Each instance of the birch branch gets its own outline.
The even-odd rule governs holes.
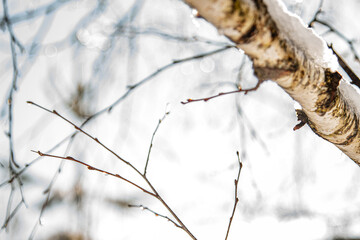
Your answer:
[[[350,84],[343,80],[341,75],[336,71],[338,64],[336,59],[324,41],[313,30],[309,28],[296,16],[288,12],[282,2],[278,0],[185,0],[186,3],[197,10],[199,15],[211,23],[223,34],[231,40],[250,57],[253,63],[254,72],[260,81],[271,80],[275,82],[281,87],[295,100],[302,106],[302,114],[306,116],[307,123],[317,135],[334,144],[360,166],[360,145],[359,126],[360,96]]]

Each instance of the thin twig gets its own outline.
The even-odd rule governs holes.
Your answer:
[[[118,174],[116,174],[97,168],[92,166],[88,164],[74,158],[70,156],[65,157],[54,155],[42,153],[43,152],[37,151],[31,150],[31,151],[36,153],[40,155],[40,156],[47,157],[56,158],[71,161],[76,162],[87,167],[87,169],[97,171],[101,173],[115,177],[120,179],[131,184],[132,185],[146,193],[154,197],[156,197],[155,194],[152,193],[142,187],[123,177]]]
[[[141,205],[128,205],[128,207],[139,208],[143,209],[141,210],[146,210],[152,213],[156,216],[158,216],[166,219],[175,225],[176,227],[181,228],[183,227],[181,226],[167,216],[160,214],[152,210],[145,206]]]
[[[146,175],[142,174],[137,168],[128,161],[121,157],[112,150],[98,140],[98,138],[94,137],[80,127],[75,124],[54,110],[52,111],[29,100],[28,103],[33,105],[55,115],[60,118],[67,122],[71,125],[78,131],[82,133],[88,137],[93,140],[121,161],[126,164],[131,168],[139,175],[140,175],[147,184],[151,189],[152,193],[146,190],[148,194],[158,199],[176,220],[184,231],[193,239],[196,239],[194,235],[190,231],[170,207],[160,195],[155,188],[148,179]],[[47,156],[61,159],[70,160],[81,164],[87,166],[89,170],[95,170],[105,173],[107,172],[93,167],[71,157],[70,156],[66,157],[57,156],[43,153],[36,151],[41,156]],[[128,180],[124,179],[116,174],[111,174],[110,172],[109,176],[110,175],[120,178],[130,183]],[[138,188],[143,189],[139,185]]]
[[[153,142],[155,135],[159,127],[162,122],[170,112],[166,111],[162,118],[160,119],[159,120],[157,125],[152,135],[152,136],[149,148],[146,162],[143,175],[146,175],[147,171],[147,169],[150,157],[151,149],[152,151]]]
[[[242,163],[240,159],[239,153],[237,150],[237,157],[239,165],[239,168],[237,178],[236,178],[234,183],[235,187],[234,195],[235,197],[233,210],[230,218],[226,234],[225,240],[227,240],[230,230],[234,215],[236,210],[236,206],[237,206],[239,200],[237,194],[238,196],[238,184],[242,167]]]
[[[247,89],[242,89],[240,88],[237,90],[226,92],[221,92],[216,95],[215,95],[208,97],[203,98],[193,99],[190,98],[185,101],[180,102],[185,105],[186,104],[193,102],[197,102],[202,101],[206,102],[212,99],[222,96],[236,93],[243,92],[246,94],[249,92],[254,91],[256,91],[259,87],[262,81],[258,81],[257,85],[255,87]]]
[[[190,98],[185,101],[181,101],[181,103],[185,105],[186,104],[193,102],[197,102],[202,101],[206,102],[214,98],[215,98],[226,95],[231,94],[242,92],[242,91],[243,90],[240,89],[236,90],[228,92],[221,92],[216,95],[215,95],[208,97],[196,99],[192,99]]]
[[[29,104],[31,104],[44,110],[57,116],[67,122],[71,125],[78,131],[82,133],[96,142],[119,159],[120,160],[134,169],[134,170],[138,172],[138,170],[131,164],[123,158],[117,154],[112,150],[108,148],[108,147],[98,140],[98,138],[94,137],[88,133],[83,130],[83,129],[72,122],[60,114],[55,110],[52,111],[33,102],[29,101],[26,102]]]

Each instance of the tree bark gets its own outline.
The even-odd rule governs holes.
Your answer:
[[[260,81],[267,80],[273,80],[303,107],[299,112],[302,118],[317,135],[332,143],[340,149],[356,163],[360,165],[359,108],[360,101],[354,100],[354,95],[358,96],[354,89],[346,82],[336,70],[337,64],[334,64],[333,56],[325,48],[322,55],[317,55],[319,49],[312,49],[323,45],[326,43],[304,25],[296,24],[299,20],[288,14],[279,14],[280,7],[278,0],[185,0],[186,3],[197,10],[199,15],[214,25],[218,30],[232,41],[249,56],[253,63],[254,72]],[[316,38],[309,39],[305,36],[297,36],[290,31],[302,31],[304,35],[313,34]],[[293,24],[294,29],[285,25],[289,23]],[[315,42],[309,44],[308,41]]]

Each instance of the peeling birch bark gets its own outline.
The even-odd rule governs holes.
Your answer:
[[[336,70],[336,65],[330,62],[322,61],[324,57],[332,58],[325,49],[321,57],[312,52],[319,52],[318,49],[311,49],[311,45],[307,44],[305,38],[302,43],[300,39],[292,38],[288,31],[313,31],[295,22],[293,29],[287,29],[280,25],[286,24],[286,14],[278,16],[278,9],[271,4],[280,4],[275,0],[185,0],[186,3],[198,11],[199,15],[217,27],[220,33],[224,34],[249,56],[253,63],[254,72],[260,81],[267,80],[274,81],[302,106],[302,112],[307,115],[309,127],[319,136],[335,145],[360,166],[359,109],[356,103],[347,92],[355,90],[341,79],[341,75]],[[314,38],[315,42],[324,40]]]

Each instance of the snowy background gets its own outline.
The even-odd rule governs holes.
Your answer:
[[[4,30],[0,36],[1,115],[0,156],[0,220],[2,225],[21,200],[21,189],[25,199],[7,227],[0,230],[0,239],[173,239],[190,239],[185,233],[166,220],[140,208],[129,208],[128,204],[143,205],[163,215],[171,216],[158,201],[119,179],[95,172],[75,163],[49,158],[40,158],[30,150],[45,152],[53,148],[52,154],[73,157],[99,168],[119,174],[143,186],[144,182],[126,166],[90,139],[79,133],[72,142],[67,137],[75,131],[72,126],[53,115],[25,102],[32,101],[50,109],[54,109],[79,125],[89,116],[107,107],[128,91],[128,86],[141,81],[173,61],[210,52],[231,44],[205,21],[194,17],[191,9],[179,0],[98,1],[92,0],[64,1],[24,1],[13,0],[8,2],[9,15],[13,22],[14,33],[26,50],[22,53],[17,49],[17,57],[20,74],[13,102],[13,138],[16,160],[20,165],[17,171],[26,168],[21,178],[23,184],[20,189],[17,182],[6,184],[9,177],[8,105],[7,100],[11,87],[13,74],[9,35],[3,21],[0,25]],[[212,55],[169,66],[132,91],[109,112],[104,112],[83,128],[140,169],[144,168],[152,135],[160,119],[166,111],[170,111],[155,135],[148,168],[148,177],[161,195],[198,239],[224,239],[234,201],[234,183],[238,170],[236,151],[239,151],[243,165],[238,190],[239,201],[229,239],[328,239],[360,237],[360,168],[335,147],[319,138],[306,126],[295,132],[291,129],[297,124],[293,100],[273,82],[266,82],[255,92],[228,95],[205,102],[181,104],[185,99],[207,97],[225,91],[234,90],[237,83],[246,88],[256,84],[249,60],[238,50],[231,48]],[[319,19],[329,24],[353,41],[355,51],[360,49],[359,1],[351,0],[342,3],[332,0],[325,0]],[[315,30],[342,55],[356,72],[360,73],[359,62],[354,61],[354,53],[344,39],[331,32],[323,25],[314,23]],[[287,1],[287,8],[309,23],[319,7],[320,1]],[[38,224],[42,207],[48,196],[51,200],[41,216],[41,225]],[[52,182],[50,196],[46,190]]]

